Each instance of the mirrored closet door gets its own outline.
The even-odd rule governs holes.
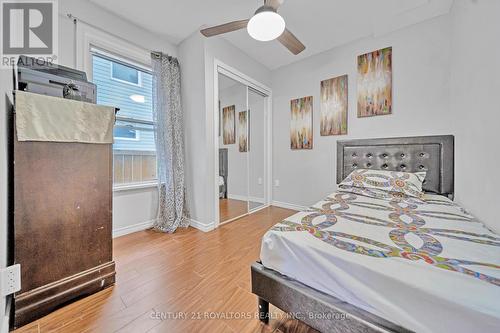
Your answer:
[[[219,74],[219,118],[220,122],[219,145],[219,216],[221,223],[225,222],[244,215],[248,214],[248,155],[240,149],[241,144],[240,113],[247,111],[247,86],[222,74]]]
[[[248,191],[248,201],[249,211],[252,211],[266,204],[266,178],[265,159],[266,129],[265,122],[266,96],[254,89],[248,87],[248,112],[247,119],[249,144],[248,145]]]
[[[218,151],[219,167],[218,175],[219,217],[220,224],[232,221],[248,214],[266,205],[267,192],[266,143],[267,137],[266,128],[266,115],[267,95],[253,88],[234,78],[218,73],[218,91],[219,133],[218,141],[219,147]]]

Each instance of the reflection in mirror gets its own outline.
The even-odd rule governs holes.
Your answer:
[[[259,208],[265,204],[265,186],[266,182],[265,157],[265,140],[266,136],[265,129],[265,109],[266,97],[249,87],[248,92],[249,120],[248,123],[248,149],[249,191],[248,201],[249,203],[249,211]]]
[[[248,154],[245,148],[248,143],[242,142],[245,138],[245,132],[240,125],[240,113],[241,115],[241,123],[243,127],[245,123],[244,116],[247,110],[247,87],[243,84],[219,73],[218,81],[219,85],[219,181],[219,213],[220,223],[224,223],[248,213]]]

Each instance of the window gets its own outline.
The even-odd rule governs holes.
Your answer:
[[[140,85],[140,76],[141,72],[135,68],[116,62],[111,62],[111,77],[116,80],[136,85]]]
[[[114,130],[114,143],[113,147],[114,163],[114,186],[124,186],[150,183],[157,179],[156,170],[156,152],[154,138],[154,127],[152,111],[152,77],[151,72],[137,65],[113,58],[110,55],[92,51],[93,80],[97,87],[97,104],[113,106],[120,108],[118,112]]]
[[[114,129],[114,137],[115,139],[124,140],[139,140],[139,132],[131,125],[116,125]]]

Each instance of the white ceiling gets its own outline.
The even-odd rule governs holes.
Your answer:
[[[306,46],[306,50],[297,56],[293,55],[276,41],[266,42],[256,42],[243,30],[226,34],[224,38],[270,69],[274,69],[298,60],[364,37],[382,34],[441,15],[448,13],[454,0],[286,0],[278,11],[284,18],[288,27]],[[90,1],[125,19],[150,31],[160,34],[176,45],[203,26],[210,26],[251,17],[253,13],[264,1],[260,0],[94,0]]]

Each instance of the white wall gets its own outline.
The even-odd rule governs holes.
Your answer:
[[[206,39],[196,32],[177,47],[161,37],[124,20],[84,0],[59,0],[59,63],[73,67],[75,63],[74,30],[73,22],[65,16],[70,13],[112,34],[148,49],[160,50],[180,58],[182,69],[182,92],[186,129],[186,172],[189,202],[192,218],[208,226],[215,220],[212,202],[214,193],[211,183],[207,183],[207,175],[214,173],[214,157],[210,149],[214,134],[208,131],[213,120],[213,65],[216,58],[274,89],[273,122],[274,126],[273,147],[274,179],[280,180],[280,187],[273,187],[273,200],[299,205],[309,205],[335,189],[335,143],[337,139],[440,134],[455,134],[457,138],[456,167],[457,200],[461,202],[480,218],[498,230],[498,222],[492,222],[494,205],[488,204],[495,196],[498,181],[491,180],[474,187],[475,178],[467,175],[473,169],[476,176],[478,169],[484,174],[490,166],[498,165],[498,154],[488,155],[488,163],[478,163],[486,152],[496,152],[499,111],[491,96],[495,96],[499,86],[499,43],[495,43],[499,23],[494,16],[498,11],[499,2],[494,0],[456,0],[452,14],[416,25],[376,38],[367,38],[320,54],[271,72],[222,38]],[[356,118],[356,56],[365,52],[392,45],[394,54],[394,115],[360,119]],[[347,136],[319,137],[319,81],[345,73],[349,74],[349,127]],[[150,189],[114,193],[114,227],[125,228],[152,220],[156,214],[156,191]],[[289,147],[289,99],[314,95],[314,149],[310,151],[291,151]]]
[[[498,101],[500,86],[500,41],[499,37],[500,27],[500,0],[456,0],[452,10],[453,22],[451,69],[451,97],[450,101],[452,117],[449,124],[455,129],[456,139],[456,185],[457,201],[461,203],[473,214],[500,234],[500,222],[496,205],[500,200],[500,177],[495,175],[500,164],[500,107]]]
[[[142,28],[124,20],[86,0],[64,0],[59,2],[59,64],[75,68],[75,28],[72,20],[68,18],[66,14],[70,13],[82,20],[101,29],[105,32],[120,38],[145,49],[162,51],[173,56],[178,56],[177,47],[159,36]],[[146,188],[133,190],[115,191],[113,197],[113,232],[115,236],[139,230],[148,227],[156,217],[157,211],[157,188]]]
[[[223,142],[222,127],[221,130],[221,136],[219,136],[219,148],[224,148],[228,149],[228,198],[240,199],[248,197],[248,153],[244,152],[239,152],[239,122],[238,118],[239,112],[247,110],[247,87],[240,83],[235,83],[235,85],[229,88],[219,91],[219,99],[221,102],[221,109],[228,106],[235,105],[235,133],[236,139],[234,144],[225,145]]]
[[[498,133],[500,129],[500,111],[496,97],[500,88],[500,45],[498,41],[500,1],[492,0],[456,0],[451,13],[377,38],[368,38],[322,53],[272,72],[274,98],[273,117],[274,130],[273,155],[274,179],[280,180],[280,187],[273,187],[273,200],[300,206],[310,205],[335,189],[336,154],[336,140],[381,137],[442,134],[455,134],[455,182],[456,200],[492,229],[500,233],[500,225],[494,203],[500,201],[500,179],[491,173],[500,162]],[[393,115],[368,118],[356,118],[356,55],[387,46],[393,46],[393,94],[394,104]],[[319,137],[319,81],[347,73],[349,77],[349,101],[348,136]],[[289,147],[289,105],[291,98],[314,95],[314,150],[292,151]]]
[[[251,58],[233,45],[221,37],[215,37],[207,38],[203,37],[205,44],[205,61],[207,77],[207,92],[213,91],[213,69],[214,59],[217,59],[245,74],[255,80],[269,87],[272,85],[271,72],[268,68]],[[206,97],[213,100],[213,94],[208,94]],[[198,31],[194,33],[201,35]]]
[[[121,19],[87,1],[65,0],[59,2],[59,53],[58,64],[75,67],[75,53],[74,26],[72,21],[65,14],[70,13],[108,32],[116,35],[148,49],[160,50],[177,57],[177,47],[165,40],[155,35]],[[145,227],[155,218],[157,206],[157,191],[152,189],[114,192],[113,213],[113,234],[122,234],[137,230],[137,227]],[[7,266],[7,135],[6,126],[8,103],[12,103],[12,74],[10,70],[0,70],[0,184],[3,184],[0,188],[0,268]],[[6,297],[0,297],[0,332],[7,325],[6,308]],[[199,72],[203,72],[205,67],[201,67]]]
[[[186,169],[185,167],[186,186],[188,190],[187,199],[191,218],[196,221],[203,221],[202,224],[209,225],[208,221],[205,222],[206,216],[207,200],[206,195],[207,179],[208,175],[206,166],[208,153],[206,149],[205,119],[206,115],[205,86],[205,76],[204,41],[200,33],[196,32],[187,39],[182,42],[179,46],[179,58],[181,69],[182,102],[184,114],[184,124],[185,150],[186,154],[185,159]]]
[[[206,133],[207,137],[207,150],[211,150],[214,144],[213,139],[214,135],[213,130],[218,128],[213,125],[213,113],[218,111],[214,109],[214,61],[216,59],[236,69],[240,72],[261,83],[267,86],[271,86],[271,72],[263,65],[257,62],[227,41],[219,37],[214,37],[205,39],[205,78],[206,102],[207,108],[206,110],[207,128],[212,129]],[[207,188],[208,207],[207,208],[207,221],[215,221],[215,216],[214,207],[212,203],[215,192],[212,185]],[[217,157],[212,154],[208,154],[207,165],[209,174],[215,175],[214,165]]]
[[[68,19],[66,14],[71,14],[107,32],[146,49],[161,51],[173,56],[178,56],[177,46],[171,43],[164,38],[154,33],[144,29],[119,17],[112,13],[97,6],[87,0],[58,0],[59,8],[59,64],[75,67],[74,33],[72,20]]]
[[[179,45],[179,58],[182,68],[182,93],[185,124],[186,161],[187,165],[186,174],[189,193],[189,205],[192,219],[194,224],[204,230],[210,230],[215,224],[215,207],[216,191],[210,175],[215,175],[215,162],[217,157],[214,153],[215,137],[214,133],[217,129],[213,121],[214,107],[214,64],[217,59],[260,82],[269,86],[271,82],[271,73],[267,68],[257,62],[225,40],[217,37],[207,39],[197,31]],[[199,94],[202,86],[203,93]]]
[[[336,141],[354,138],[365,138],[441,134],[453,134],[450,124],[449,97],[450,21],[450,16],[444,16],[377,38],[369,38],[334,49],[279,69],[273,72],[273,92],[274,96],[273,117],[273,178],[280,181],[280,187],[273,187],[273,200],[301,206],[307,206],[319,200],[336,189]],[[356,63],[358,55],[387,46],[393,46],[393,115],[366,118],[357,118],[356,89]],[[320,81],[344,74],[348,74],[349,99],[348,120],[348,135],[340,136],[319,136],[319,103]],[[291,150],[289,134],[290,122],[290,100],[295,98],[313,95],[313,129],[314,133],[312,150]]]

